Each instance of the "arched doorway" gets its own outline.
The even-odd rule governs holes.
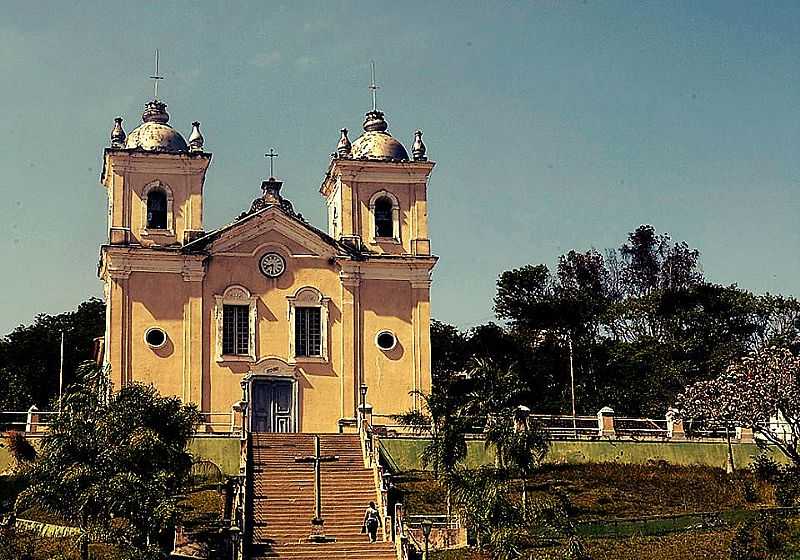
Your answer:
[[[299,431],[299,417],[298,386],[294,367],[277,358],[269,358],[254,365],[250,373],[241,381],[245,394],[245,399],[248,403],[248,423],[250,432],[292,433]]]

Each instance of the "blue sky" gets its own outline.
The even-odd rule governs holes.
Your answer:
[[[128,132],[138,123],[142,105],[150,96],[154,48],[161,50],[162,90],[174,126],[188,135],[191,120],[200,120],[213,163],[206,182],[205,229],[229,222],[258,194],[269,146],[279,151],[276,172],[285,182],[284,193],[312,223],[324,226],[324,203],[317,191],[342,126],[357,134],[369,103],[369,60],[376,60],[380,108],[385,109],[391,132],[409,146],[415,128],[424,130],[430,158],[438,162],[429,186],[432,247],[439,258],[432,295],[434,317],[466,327],[489,320],[496,277],[501,271],[528,263],[552,263],[567,250],[615,247],[640,223],[649,223],[700,249],[707,278],[758,292],[798,294],[800,182],[800,4],[793,2],[629,2],[617,1],[465,2],[87,2],[0,2],[0,27],[0,263],[0,334],[40,312],[59,313],[102,291],[95,274],[99,245],[105,237],[105,193],[98,181],[113,116],[123,115]]]

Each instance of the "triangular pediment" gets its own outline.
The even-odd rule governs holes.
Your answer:
[[[340,253],[337,243],[315,228],[297,218],[288,215],[276,206],[271,206],[220,229],[212,234],[215,238],[205,245],[206,251],[213,255],[225,254],[241,256],[253,255],[266,244],[282,245],[289,254],[294,255],[329,257]]]

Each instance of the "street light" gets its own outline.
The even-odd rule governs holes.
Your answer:
[[[234,560],[238,557],[239,547],[239,543],[241,536],[241,529],[236,525],[232,525],[229,529],[229,533],[231,545],[232,560]]]
[[[421,526],[424,538],[425,544],[425,552],[424,559],[429,560],[429,539],[431,532],[432,526],[432,522],[428,519],[422,520]]]
[[[363,423],[364,416],[366,404],[366,395],[368,390],[368,386],[366,384],[362,383],[359,388],[360,398],[359,416],[360,420],[359,425],[359,431],[361,431]]]

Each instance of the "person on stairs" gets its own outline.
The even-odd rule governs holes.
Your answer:
[[[362,533],[368,533],[371,543],[375,543],[377,539],[377,533],[378,529],[381,525],[380,515],[375,503],[371,501],[365,513],[364,520],[362,526]]]

